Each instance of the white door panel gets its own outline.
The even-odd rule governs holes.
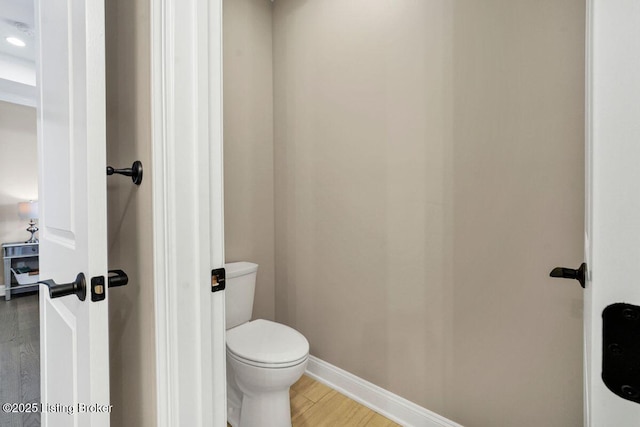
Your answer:
[[[91,277],[107,276],[105,110],[104,37],[104,4],[95,0],[41,0],[36,8],[39,37],[38,83],[40,91],[38,115],[40,174],[40,279],[51,279],[60,284],[74,281],[78,273],[85,273],[88,294],[83,302],[74,295],[51,299],[46,285],[40,286],[42,426],[109,426],[109,390],[108,313],[107,300],[91,302]]]

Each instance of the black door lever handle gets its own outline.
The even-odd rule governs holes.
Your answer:
[[[582,288],[585,288],[586,279],[587,267],[586,263],[582,263],[578,269],[573,269],[562,267],[557,267],[553,269],[550,273],[550,277],[558,278],[562,278],[573,279],[578,280]]]
[[[143,177],[143,170],[142,163],[137,160],[133,163],[131,168],[115,169],[109,165],[106,170],[108,176],[118,174],[131,177],[134,184],[139,185],[141,184]]]
[[[124,286],[128,284],[128,276],[123,270],[117,269],[115,270],[109,270],[108,281],[108,288],[115,287]]]
[[[69,295],[75,294],[80,301],[84,301],[86,297],[86,281],[83,273],[79,273],[74,282],[63,284],[56,284],[54,280],[50,279],[37,282],[47,285],[49,289],[50,298],[57,298]]]

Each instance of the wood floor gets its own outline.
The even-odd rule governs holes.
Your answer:
[[[0,297],[0,403],[31,403],[40,401],[40,372],[39,309],[38,294],[15,295],[9,302]],[[5,413],[0,410],[0,427],[40,427],[40,413]]]
[[[303,374],[303,377],[291,387],[290,392],[292,421],[293,427],[328,427],[332,426],[339,427],[390,427],[399,425],[379,414]]]

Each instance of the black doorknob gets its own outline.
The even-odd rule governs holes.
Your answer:
[[[37,282],[47,285],[49,289],[50,298],[57,298],[69,295],[75,294],[80,301],[84,301],[86,297],[86,281],[83,273],[79,273],[74,282],[63,284],[56,284],[54,280],[50,279]]]
[[[585,288],[586,276],[587,271],[587,267],[586,263],[582,263],[578,269],[573,269],[562,267],[557,267],[552,270],[549,277],[562,278],[573,279],[578,280],[582,288]]]

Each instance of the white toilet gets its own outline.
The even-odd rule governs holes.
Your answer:
[[[306,368],[309,352],[309,343],[301,333],[285,325],[262,319],[251,321],[257,270],[259,265],[247,262],[225,263],[226,277],[226,296],[227,390],[228,422],[234,427],[291,427],[289,395],[289,387],[302,376]]]

